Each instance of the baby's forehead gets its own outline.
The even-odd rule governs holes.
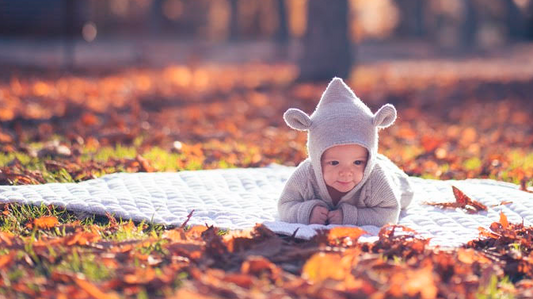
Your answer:
[[[358,157],[363,158],[367,157],[368,153],[368,150],[364,147],[360,145],[356,144],[348,144],[344,145],[335,145],[325,150],[322,155],[322,158],[326,157],[337,156],[341,156]]]

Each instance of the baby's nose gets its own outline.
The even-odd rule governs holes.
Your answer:
[[[340,175],[343,176],[351,176],[353,175],[353,171],[352,173],[351,169],[347,168],[343,168],[342,170],[341,168]]]

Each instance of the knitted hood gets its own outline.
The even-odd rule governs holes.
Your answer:
[[[323,178],[321,166],[321,157],[325,150],[335,145],[357,144],[366,148],[369,154],[367,164],[361,182],[344,197],[351,197],[362,187],[367,180],[375,165],[378,147],[378,130],[392,125],[396,118],[396,109],[390,104],[383,105],[374,115],[369,109],[340,78],[334,78],[324,92],[315,110],[310,116],[298,109],[290,108],[284,114],[284,119],[288,126],[294,129],[308,132],[307,146],[309,157],[317,179],[322,199],[330,202],[333,202],[328,192]]]

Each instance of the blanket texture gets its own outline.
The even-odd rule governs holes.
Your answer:
[[[264,168],[187,171],[175,173],[119,173],[84,182],[74,183],[14,186],[0,186],[0,203],[42,204],[60,206],[72,211],[103,215],[107,212],[124,219],[143,220],[168,225],[180,225],[186,220],[189,213],[194,210],[188,225],[214,225],[221,228],[238,229],[248,229],[260,222],[279,234],[292,235],[297,228],[296,237],[306,239],[313,237],[318,229],[329,228],[321,225],[303,225],[277,221],[277,201],[285,182],[294,170],[293,167],[274,166]],[[431,238],[430,244],[447,247],[458,246],[478,237],[478,227],[488,228],[492,222],[498,221],[501,210],[508,218],[509,222],[516,223],[524,221],[525,225],[533,225],[533,194],[519,190],[517,185],[489,180],[442,181],[410,178],[415,194],[412,204],[401,212],[399,223],[415,230],[424,237]],[[455,202],[451,185],[458,188],[471,198],[489,206],[489,211],[469,215],[461,210],[451,210],[423,204],[426,202]],[[362,226],[369,233],[363,240],[373,240],[380,228],[372,226]],[[512,203],[497,205],[508,200]]]

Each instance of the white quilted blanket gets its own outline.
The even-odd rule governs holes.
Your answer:
[[[309,225],[293,224],[277,221],[277,213],[276,202],[285,182],[295,168],[291,167],[274,166],[265,168],[188,171],[174,173],[118,173],[79,183],[14,186],[0,186],[0,202],[13,202],[38,205],[42,203],[60,206],[76,212],[85,212],[103,215],[108,212],[124,219],[145,220],[168,225],[181,225],[189,213],[195,210],[188,224],[195,225],[211,224],[221,228],[240,229],[252,228],[256,223],[263,223],[272,230],[281,234],[292,235],[298,227],[296,237],[305,239],[314,236],[317,229],[326,228],[320,225]],[[458,246],[478,237],[478,227],[488,227],[493,221],[498,221],[500,211],[504,212],[510,222],[518,223],[523,221],[527,225],[533,225],[533,194],[518,190],[518,185],[488,180],[440,181],[411,178],[415,191],[415,197],[411,206],[402,212],[399,223],[415,230],[425,237],[431,238],[430,244],[444,246]],[[454,202],[454,198],[451,185],[456,186],[471,198],[491,207],[488,212],[468,214],[460,210],[447,210],[423,204],[425,202]],[[363,226],[369,234],[362,240],[373,240],[380,228],[372,226]],[[496,206],[503,201],[510,201],[513,203]]]

